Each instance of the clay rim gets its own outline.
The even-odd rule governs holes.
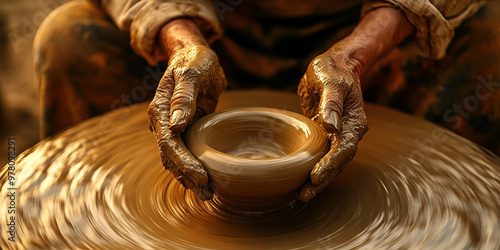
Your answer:
[[[245,107],[241,108],[234,108],[222,110],[203,117],[198,120],[187,129],[185,138],[190,138],[186,135],[198,130],[201,133],[210,126],[229,120],[220,118],[211,124],[207,124],[208,121],[214,120],[221,116],[227,115],[227,113],[234,113],[238,118],[247,117],[250,123],[255,115],[261,116],[266,112],[270,117],[281,120],[289,126],[293,126],[285,122],[285,118],[292,118],[296,123],[301,124],[300,128],[308,128],[311,135],[315,135],[320,136],[313,140],[308,138],[304,144],[289,154],[277,157],[260,159],[254,159],[237,156],[222,152],[211,147],[204,141],[202,136],[196,137],[196,140],[192,141],[185,140],[187,148],[192,149],[188,146],[192,143],[199,143],[198,148],[206,148],[205,152],[196,152],[197,150],[191,151],[195,157],[199,158],[203,154],[215,154],[221,161],[226,160],[232,161],[237,160],[242,164],[255,164],[260,165],[264,162],[275,165],[276,164],[281,165],[285,162],[293,162],[300,161],[303,157],[302,153],[309,153],[315,159],[320,153],[322,157],[326,153],[325,146],[329,148],[328,140],[326,133],[318,124],[305,116],[291,111],[272,108],[258,107]]]

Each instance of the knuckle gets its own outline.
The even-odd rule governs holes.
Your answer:
[[[326,60],[324,55],[319,55],[312,59],[310,63],[307,68],[306,75],[310,78],[309,82],[313,81],[318,78],[319,75],[328,68],[328,64],[327,61],[329,60]]]
[[[189,67],[184,69],[183,71],[179,72],[180,74],[181,79],[190,79],[200,77],[198,76],[202,75],[202,71],[201,67],[193,66],[194,67]]]
[[[351,92],[354,86],[356,86],[354,79],[350,78],[351,77],[344,76],[341,82],[340,83],[345,91],[347,92]]]
[[[187,84],[196,83],[202,81],[200,78],[202,78],[203,74],[201,67],[195,66],[184,66],[186,67],[181,67],[174,69],[173,73],[174,77],[175,86],[177,89],[179,84],[185,85]]]
[[[172,105],[176,105],[178,103],[183,103],[192,101],[194,98],[196,89],[198,89],[190,82],[182,82],[177,85],[170,101]]]
[[[348,95],[352,95],[354,93],[353,90],[355,88],[356,84],[356,80],[352,76],[348,74],[342,73],[339,72],[335,73],[336,77],[331,81],[329,83],[332,87],[334,89],[342,95],[346,98],[346,100]]]
[[[154,105],[150,105],[147,110],[147,113],[150,120],[150,124],[152,125],[156,124],[156,122],[160,117],[157,107],[153,104]]]
[[[317,56],[316,56],[311,62],[309,66],[316,67],[323,65],[324,63],[328,61],[328,56],[324,55],[326,54],[321,54]]]
[[[167,118],[163,116],[168,116],[170,110],[170,106],[169,103],[157,103],[154,110],[156,115],[161,118]]]
[[[155,96],[151,102],[150,103],[148,107],[147,112],[150,116],[154,115],[158,115],[157,114],[159,110],[161,105],[159,104],[161,99]]]
[[[183,106],[193,102],[194,98],[192,94],[193,93],[175,93],[171,100],[171,105],[174,107]]]
[[[174,70],[170,69],[167,69],[162,77],[159,82],[156,92],[157,93],[164,95],[168,95],[170,91],[169,91],[171,88],[172,90],[174,85],[171,73]]]
[[[169,112],[164,109],[150,108],[149,107],[147,111],[149,119],[149,125],[150,129],[155,128],[158,126],[161,127],[168,126],[169,114]]]
[[[329,92],[325,91],[323,94],[323,99],[322,108],[327,111],[333,110],[337,112],[339,112],[339,114],[343,113],[342,110],[343,104],[344,102],[341,96],[336,93]]]

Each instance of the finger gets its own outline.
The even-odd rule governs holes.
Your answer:
[[[344,107],[343,106],[346,96],[349,91],[348,84],[344,83],[345,79],[336,79],[332,82],[324,85],[320,100],[318,109],[319,119],[320,124],[329,132],[332,133],[341,131],[341,118],[343,114]],[[338,85],[335,81],[341,82]]]
[[[327,176],[322,182],[317,185],[314,185],[310,182],[308,182],[302,186],[302,187],[298,193],[298,197],[301,201],[306,202],[308,202],[329,185],[329,183],[337,176],[334,174]]]
[[[332,175],[336,176],[341,173],[343,169],[342,166],[345,166],[344,163],[349,162],[353,157],[356,151],[357,141],[348,141],[348,138],[342,138],[340,143],[337,149],[330,149],[328,153],[318,162],[311,172],[310,177],[313,185],[319,185],[327,176]]]
[[[310,201],[314,196],[315,198],[316,193],[313,193],[314,189],[312,184],[309,180],[307,183],[303,185],[297,194],[299,200],[306,202]]]
[[[215,111],[219,97],[225,89],[227,85],[227,82],[221,66],[218,66],[218,73],[216,76],[216,80],[215,84],[211,87],[209,87],[205,94],[198,99],[196,105],[197,106],[195,114],[192,120],[196,120],[202,117]]]
[[[366,117],[363,110],[356,110],[345,115],[343,118],[344,121],[342,131],[340,135],[340,140],[336,149],[333,145],[329,151],[312,170],[310,176],[312,184],[319,185],[328,176],[336,176],[341,173],[348,162],[352,160],[356,152],[358,143],[362,136],[367,130],[368,126],[367,125]],[[358,115],[352,115],[352,113],[361,113]],[[332,139],[332,145],[337,142]],[[335,139],[339,139],[334,136]]]
[[[186,188],[191,190],[198,197],[202,200],[209,200],[213,198],[213,192],[211,188],[207,185],[203,187],[199,187],[190,179],[186,177],[182,171],[178,169],[176,165],[169,161],[166,165],[168,169],[182,185]]]
[[[207,185],[208,181],[208,175],[202,165],[188,150],[181,139],[178,132],[173,131],[169,128],[170,110],[170,99],[174,90],[173,79],[167,70],[158,87],[155,96],[148,109],[148,113],[150,118],[149,126],[155,137],[160,148],[160,154],[165,167],[168,159],[172,159],[177,166],[196,184],[200,187]]]
[[[170,102],[173,92],[174,88],[174,84],[173,80],[168,72],[165,73],[160,81],[156,90],[155,95],[148,108],[149,124],[150,129],[158,140],[161,138],[165,138],[166,137],[160,133],[165,132],[168,127],[170,116]]]
[[[172,143],[177,145],[166,145],[165,151],[172,149],[174,152],[172,159],[179,168],[181,170],[192,180],[194,180],[198,187],[206,186],[208,183],[208,174],[203,166],[190,152],[185,146],[182,139],[178,136],[169,141]],[[210,87],[203,93],[201,95],[196,102],[192,102],[190,103],[196,105],[196,109],[190,108],[196,111],[183,126],[182,131],[189,123],[189,122],[214,111],[219,97],[225,88],[227,84],[222,68],[219,65],[217,77],[214,77],[214,83],[209,85]],[[195,93],[199,93],[197,89]]]
[[[174,76],[175,81],[175,86],[173,94],[170,103],[171,107],[170,116],[171,114],[170,123],[170,128],[175,131],[183,131],[194,116],[196,109],[196,101],[198,94],[198,84],[202,84],[197,82],[199,78],[196,75],[196,69],[190,69],[186,72],[185,72],[180,76]]]
[[[186,147],[180,136],[174,132],[166,132],[167,137],[159,140],[160,152],[164,165],[170,160],[191,180],[199,187],[207,186],[208,182],[208,175],[205,169],[201,163],[194,157]]]
[[[317,99],[312,92],[314,92],[313,90],[314,86],[309,85],[307,75],[306,73],[301,79],[298,87],[298,91],[297,92],[300,98],[301,106],[303,114],[308,117],[311,118],[317,114],[317,108],[318,104]]]
[[[320,160],[315,166],[311,172],[310,175],[311,180],[314,185],[318,185],[322,180],[323,176],[319,177],[318,174],[321,171],[330,171],[330,166],[333,167],[332,164],[331,160],[335,155],[338,152],[341,140],[340,134],[338,133],[331,133],[330,136],[331,145],[329,150]]]

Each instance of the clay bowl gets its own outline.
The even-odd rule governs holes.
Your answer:
[[[293,200],[297,189],[306,182],[311,171],[315,165],[327,151],[329,147],[327,138],[322,128],[305,116],[290,111],[268,108],[235,108],[217,112],[201,118],[188,128],[185,134],[185,142],[190,151],[203,163],[207,171],[216,196],[215,200],[230,209],[241,211],[268,211],[286,206]]]

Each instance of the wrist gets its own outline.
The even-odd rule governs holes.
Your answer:
[[[172,20],[162,27],[158,38],[158,42],[160,46],[167,55],[170,55],[176,51],[187,47],[198,46],[203,46],[207,47],[209,46],[195,22],[192,19],[182,18]]]
[[[399,44],[413,33],[414,28],[403,13],[399,10],[392,8],[379,8],[370,12],[363,18],[350,35],[336,44],[331,48],[332,52],[344,54],[348,58],[354,62],[360,74],[364,73],[372,64],[376,60],[381,56],[387,53]]]

